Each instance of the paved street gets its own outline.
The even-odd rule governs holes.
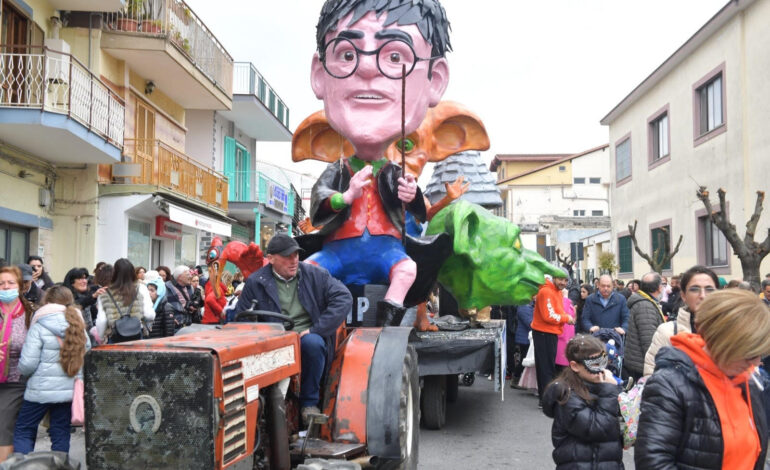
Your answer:
[[[495,392],[492,382],[482,377],[478,377],[472,387],[461,386],[457,403],[447,405],[447,425],[440,431],[421,430],[420,451],[420,470],[516,469],[537,470],[554,468],[551,456],[550,428],[552,422],[537,407],[537,400],[535,396],[527,392],[506,388],[504,401],[500,402],[500,394]],[[632,452],[626,452],[624,460],[627,469],[634,469]]]
[[[479,376],[472,387],[460,387],[458,402],[448,405],[446,426],[441,431],[421,430],[420,443],[420,470],[517,469],[535,470],[552,469],[550,434],[551,421],[538,409],[536,397],[527,392],[506,388],[504,401],[500,402],[500,394],[495,392],[491,381]],[[71,456],[84,463],[84,436],[82,428],[78,428],[71,441]],[[37,445],[38,450],[50,450],[50,442],[41,427]],[[633,453],[626,452],[624,461],[627,469],[633,469]]]

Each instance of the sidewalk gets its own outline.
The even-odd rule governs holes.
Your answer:
[[[86,469],[85,448],[85,436],[83,427],[76,427],[75,430],[71,435],[69,457],[81,463],[81,470]],[[49,451],[51,446],[51,442],[47,432],[47,428],[40,426],[38,429],[38,433],[34,451]]]

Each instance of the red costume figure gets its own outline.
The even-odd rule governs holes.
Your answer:
[[[228,260],[237,266],[245,278],[262,267],[267,263],[259,246],[252,242],[248,245],[238,241],[231,241],[224,247],[219,237],[214,237],[207,256],[207,263],[209,270],[209,280],[205,286],[205,296],[204,300],[205,310],[202,323],[211,324],[220,323],[223,310],[227,302],[225,295],[226,287],[221,281],[221,275]]]

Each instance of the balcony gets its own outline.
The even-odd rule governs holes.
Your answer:
[[[252,63],[245,62],[235,62],[234,67],[233,92],[233,103],[232,110],[221,112],[224,117],[236,123],[239,128],[249,136],[260,141],[291,141],[292,135],[289,129],[289,109]]]
[[[100,12],[115,11],[123,8],[126,0],[48,0],[50,6],[57,10],[74,11]]]
[[[225,216],[228,206],[228,182],[225,176],[202,165],[189,157],[158,140],[125,139],[124,163],[113,165],[110,177],[113,184],[103,185],[100,190],[100,194],[136,193],[148,192],[148,186],[153,191],[166,192],[176,197],[207,208]]]
[[[0,46],[0,139],[33,155],[53,163],[111,163],[119,161],[123,142],[125,111],[123,100],[102,82],[74,57],[67,53],[53,51],[42,46]]]
[[[173,100],[186,109],[210,109],[219,110],[230,109],[232,105],[233,60],[224,48],[191,9],[182,0],[127,0],[127,7],[120,12],[104,13],[102,25],[103,31],[101,47],[111,55],[125,61],[130,68],[143,77],[154,82],[156,86]]]
[[[270,209],[273,216],[285,223],[291,223],[294,213],[295,199],[290,182],[281,182],[284,178],[277,174],[272,175],[259,171],[235,171],[228,174],[230,183],[228,195],[229,201],[229,215],[243,222],[254,221],[254,208],[259,208],[264,213],[264,209]]]

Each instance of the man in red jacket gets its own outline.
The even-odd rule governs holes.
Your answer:
[[[545,284],[541,286],[536,297],[534,315],[531,325],[535,358],[535,366],[537,379],[538,395],[540,400],[539,407],[542,408],[542,399],[544,388],[555,378],[555,361],[557,349],[558,337],[562,332],[564,323],[575,324],[575,319],[564,312],[562,291],[568,284],[568,275],[566,270],[562,269],[562,274],[555,276],[550,280],[547,275]]]

